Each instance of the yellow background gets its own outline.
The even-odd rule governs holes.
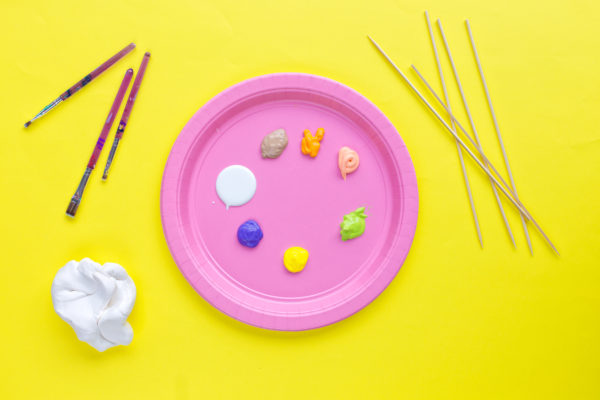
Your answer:
[[[598,208],[600,197],[600,73],[600,4],[596,1],[400,1],[371,0],[197,1],[31,1],[1,0],[0,98],[2,217],[2,277],[0,281],[0,398],[120,399],[323,398],[492,399],[496,398],[595,399],[600,398],[600,214]],[[397,278],[375,302],[356,315],[336,325],[304,333],[271,332],[244,325],[214,310],[189,286],[174,264],[163,236],[159,207],[161,176],[171,145],[186,122],[207,100],[234,83],[257,75],[283,71],[307,72],[329,77],[351,86],[373,101],[395,124],[413,157],[420,190],[420,215],[413,247]],[[471,20],[521,198],[558,246],[562,256],[556,258],[533,230],[534,257],[528,253],[518,216],[506,202],[518,249],[512,249],[488,183],[470,160],[468,166],[484,238],[484,250],[478,246],[453,142],[365,38],[371,33],[406,72],[413,61],[440,89],[423,13],[442,17],[486,151],[500,168],[502,161],[463,23],[466,16]],[[103,263],[111,261],[124,265],[138,286],[138,298],[130,319],[134,332],[133,344],[100,353],[76,339],[73,330],[53,312],[49,289],[56,271],[69,260],[87,257]],[[100,180],[108,150],[103,151],[75,221],[64,215],[126,67],[137,68],[145,50],[153,54],[128,127],[107,183]],[[139,47],[77,95],[25,130],[22,125],[47,103],[131,40]],[[442,58],[454,108],[462,110],[444,51]]]

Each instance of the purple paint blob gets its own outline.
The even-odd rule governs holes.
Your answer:
[[[263,237],[263,233],[259,225],[256,221],[252,220],[248,220],[241,225],[238,229],[237,234],[238,241],[244,246],[252,248],[256,247],[260,241]]]

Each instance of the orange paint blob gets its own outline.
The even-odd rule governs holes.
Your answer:
[[[304,130],[303,135],[304,135],[301,142],[301,150],[303,154],[308,155],[313,158],[316,157],[320,149],[320,142],[323,138],[325,132],[323,128],[319,128],[314,136],[311,133],[308,129]]]

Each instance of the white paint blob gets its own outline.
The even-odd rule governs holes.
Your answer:
[[[248,168],[241,165],[231,165],[222,170],[219,174],[216,181],[216,190],[218,195],[228,209],[231,206],[240,206],[245,204],[252,199],[256,191],[256,179],[253,173]]]

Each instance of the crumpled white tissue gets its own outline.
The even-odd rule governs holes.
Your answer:
[[[133,340],[133,331],[127,319],[132,310],[136,296],[136,287],[124,268],[117,264],[107,263],[102,266],[88,258],[78,261],[70,261],[58,271],[52,284],[51,292],[53,305],[58,315],[74,329],[79,340],[86,342],[99,351],[103,351],[111,347],[119,345],[128,345]]]

